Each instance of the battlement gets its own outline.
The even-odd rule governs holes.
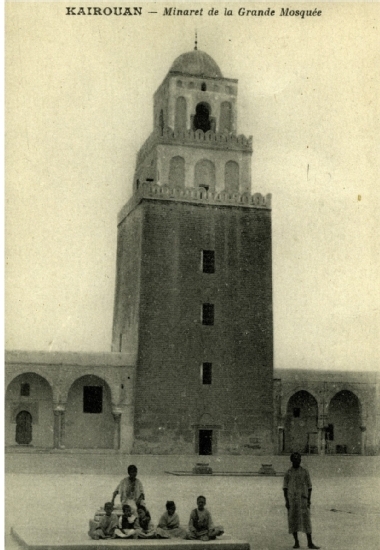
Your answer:
[[[193,130],[174,130],[169,127],[163,128],[162,135],[159,131],[154,130],[144,143],[138,152],[136,166],[138,167],[144,160],[153,147],[158,144],[177,144],[205,148],[225,150],[232,150],[252,152],[252,136],[248,137],[242,135],[238,135],[223,133],[217,133],[210,131],[205,133],[201,130],[191,131]]]
[[[225,191],[208,191],[203,188],[186,188],[170,187],[166,185],[161,186],[155,183],[146,182],[141,184],[131,198],[120,211],[118,217],[118,224],[120,224],[129,213],[145,198],[150,199],[173,201],[187,202],[220,206],[236,206],[248,208],[271,210],[271,194],[263,195],[259,193],[251,194],[247,192],[241,194],[236,192],[232,193]]]

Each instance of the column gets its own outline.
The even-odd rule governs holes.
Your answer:
[[[366,426],[360,426],[361,434],[361,455],[365,455],[366,453]]]
[[[325,432],[326,416],[325,414],[321,414],[318,419],[318,453],[322,455],[326,454],[326,443]]]
[[[65,423],[65,407],[62,405],[57,405],[54,409],[54,448],[60,449],[64,448]]]
[[[59,449],[60,429],[60,411],[56,410],[54,410],[54,432],[53,437],[54,435],[54,440],[53,445],[55,449]]]
[[[114,429],[113,446],[114,450],[119,450],[120,448],[120,429],[121,415],[121,411],[118,409],[114,409],[112,413],[114,420]]]
[[[281,454],[284,450],[284,427],[282,426],[278,426],[278,454]]]

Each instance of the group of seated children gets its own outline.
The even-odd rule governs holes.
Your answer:
[[[187,531],[180,526],[180,522],[174,501],[166,501],[166,511],[162,516],[156,528],[153,523],[150,514],[145,505],[145,498],[142,484],[137,478],[137,466],[128,466],[129,477],[122,480],[114,492],[112,500],[104,505],[104,513],[98,522],[90,522],[89,536],[93,539],[122,538],[146,539],[159,538],[165,539],[170,538],[177,538],[206,541],[213,540],[224,533],[222,526],[214,526],[212,520],[210,512],[205,508],[206,500],[205,496],[197,496],[197,507],[191,513]],[[122,514],[119,518],[113,511],[115,497],[119,492],[122,504]],[[136,505],[137,511],[137,517],[134,509]]]

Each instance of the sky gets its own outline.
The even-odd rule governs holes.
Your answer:
[[[322,16],[305,18],[280,16],[280,6],[310,9],[310,5],[272,3],[275,17],[238,16],[238,4],[218,4],[219,16],[207,16],[208,10],[217,4],[198,2],[196,8],[204,7],[203,17],[163,16],[163,7],[176,4],[144,4],[142,17],[66,16],[66,5],[130,5],[122,3],[29,2],[6,5],[6,289],[6,349],[65,351],[110,351],[116,263],[117,213],[130,197],[136,154],[153,128],[153,95],[176,57],[193,48],[195,28],[198,33],[198,47],[213,57],[225,77],[238,78],[238,134],[253,135],[252,192],[272,193],[274,346],[275,367],[356,370],[378,370],[380,363],[379,206],[379,129],[380,4],[321,4]],[[241,3],[248,9],[260,9],[264,5]],[[234,11],[232,16],[223,16],[224,6]],[[176,7],[193,8],[193,4],[182,2]]]

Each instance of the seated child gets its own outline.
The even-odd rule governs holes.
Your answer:
[[[121,504],[129,504],[133,509],[140,504],[144,504],[144,491],[143,486],[141,482],[137,477],[137,473],[138,471],[136,465],[128,465],[128,477],[122,479],[113,493],[112,500],[113,504],[117,494],[121,494],[120,495]]]
[[[106,515],[102,516],[99,522],[90,521],[90,530],[88,534],[92,539],[97,540],[102,539],[113,538],[115,530],[118,526],[118,516],[112,513],[113,511],[113,502],[106,502],[104,506],[105,514]]]
[[[210,512],[205,508],[206,500],[205,496],[198,496],[197,501],[197,508],[193,510],[190,515],[189,525],[189,529],[186,535],[186,539],[194,540],[199,539],[204,541],[213,540],[224,533],[223,527],[219,526],[213,526],[213,524]]]
[[[123,512],[119,519],[119,529],[116,529],[114,534],[116,538],[132,538],[136,534],[135,525],[136,517],[133,513],[131,508],[128,504],[124,504],[122,508]]]
[[[137,509],[138,518],[136,519],[135,526],[136,534],[138,538],[148,539],[152,538],[156,538],[156,532],[149,512],[144,506],[140,504]]]
[[[185,538],[187,532],[182,528],[180,526],[179,516],[176,512],[176,507],[174,501],[166,501],[166,512],[162,516],[157,527],[156,532],[157,537],[162,538]]]

